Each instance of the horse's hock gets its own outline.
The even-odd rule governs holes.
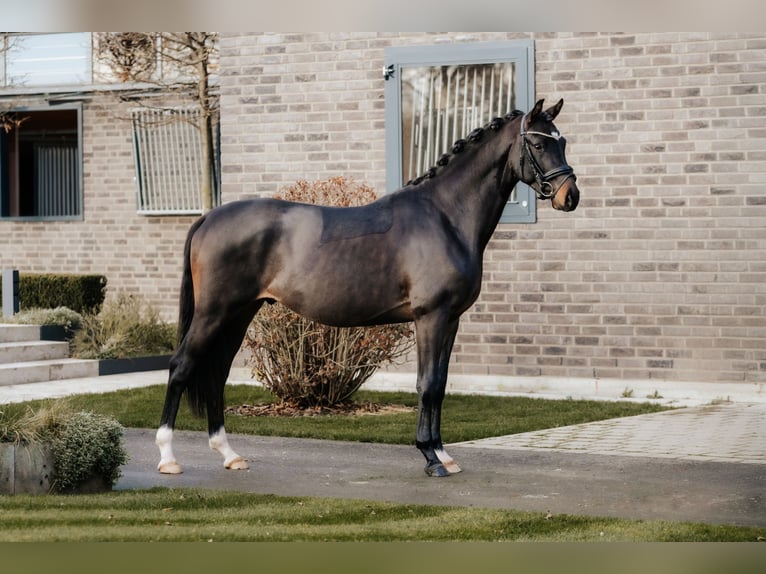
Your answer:
[[[55,480],[54,471],[54,458],[50,448],[43,446],[18,445],[10,443],[0,443],[0,494],[45,494],[51,492]]]

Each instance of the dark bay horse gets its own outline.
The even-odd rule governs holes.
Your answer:
[[[201,416],[207,410],[210,447],[221,452],[226,469],[248,469],[247,462],[229,446],[224,427],[224,383],[250,321],[263,303],[278,301],[305,317],[336,326],[358,326],[414,321],[417,347],[417,390],[420,402],[415,444],[425,457],[428,476],[444,476],[461,470],[444,449],[440,432],[441,407],[445,391],[449,361],[460,317],[478,297],[481,285],[483,253],[513,188],[519,180],[531,185],[540,199],[550,200],[556,210],[573,211],[580,198],[573,169],[565,161],[565,141],[553,124],[564,100],[544,111],[542,99],[527,113],[513,112],[471,132],[465,140],[458,140],[427,174],[363,207],[335,208],[266,199],[255,199],[225,204],[205,214],[191,226],[185,245],[179,321],[179,346],[170,363],[169,382],[156,441],[161,453],[159,472],[182,473],[171,448],[173,429],[182,393],[186,391],[192,411]]]

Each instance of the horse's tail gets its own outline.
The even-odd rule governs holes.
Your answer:
[[[194,234],[204,221],[204,216],[198,219],[190,228],[185,241],[182,278],[180,292],[178,325],[177,326],[177,335],[179,348],[183,344],[192,322],[195,310],[193,283],[190,258],[191,252],[191,245]],[[191,376],[188,380],[188,386],[186,387],[188,403],[193,414],[197,416],[204,416],[206,408],[206,396],[199,376]]]
[[[195,306],[194,299],[190,257],[192,239],[197,230],[204,221],[204,217],[200,217],[190,228],[185,242],[183,258],[183,268],[180,292],[179,309],[179,315],[177,329],[177,342],[180,346],[190,327],[194,314]]]

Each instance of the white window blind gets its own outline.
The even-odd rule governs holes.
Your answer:
[[[39,217],[58,217],[75,216],[81,213],[79,190],[79,155],[76,143],[52,143],[36,142],[33,147],[33,156],[35,175],[33,187],[35,210],[35,215]]]

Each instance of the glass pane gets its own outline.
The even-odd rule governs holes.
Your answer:
[[[404,182],[419,176],[436,163],[440,155],[450,149],[454,141],[467,135],[470,131],[487,123],[495,117],[504,115],[516,108],[516,88],[514,80],[514,65],[511,61],[506,63],[457,65],[426,67],[401,67],[402,171]]]
[[[7,67],[6,72],[8,84],[12,86],[31,86],[81,84],[90,82],[91,60],[90,33],[60,33],[56,34],[24,35],[14,36],[10,41],[9,50],[6,56]]]

